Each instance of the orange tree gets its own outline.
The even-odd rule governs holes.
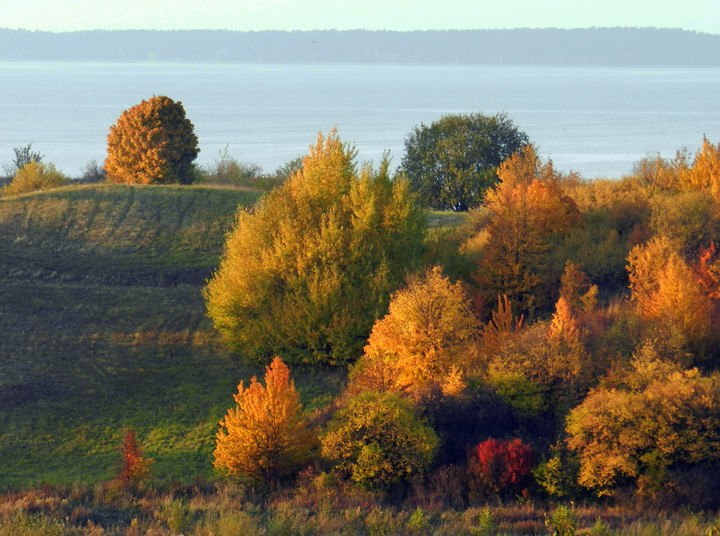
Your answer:
[[[197,137],[194,132],[192,123],[187,119],[181,102],[177,102],[165,96],[155,96],[123,112],[115,124],[110,129],[108,137],[108,154],[104,168],[110,182],[123,183],[152,184],[189,183],[193,181],[192,164],[199,151]]]
[[[230,409],[220,424],[221,428],[217,435],[214,466],[224,469],[231,475],[242,476],[255,481],[259,481],[270,487],[277,486],[281,478],[291,473],[309,459],[317,438],[303,418],[299,395],[290,376],[289,368],[277,356],[266,369],[265,387],[253,376],[247,389],[241,381],[238,387],[238,394],[233,396],[238,406]]]

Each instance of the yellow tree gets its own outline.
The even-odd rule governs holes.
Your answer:
[[[568,445],[580,458],[579,484],[603,494],[628,478],[636,482],[640,492],[651,493],[667,482],[674,471],[682,471],[696,464],[715,463],[720,459],[720,433],[717,424],[720,413],[720,379],[719,375],[703,376],[695,369],[680,371],[669,363],[635,359],[634,370],[628,375],[629,383],[635,385],[636,389],[599,387],[591,391],[583,402],[571,412],[567,420]]]
[[[443,275],[439,267],[434,267],[419,277],[411,277],[406,287],[393,295],[387,316],[375,323],[363,356],[356,366],[351,383],[351,390],[392,390],[416,397],[427,394],[432,387],[437,386],[448,394],[455,394],[463,388],[462,376],[473,364],[479,327],[460,283],[452,283]]]
[[[104,168],[110,182],[148,184],[189,183],[193,181],[192,164],[199,151],[197,137],[181,103],[164,96],[155,96],[123,112],[115,124],[111,126],[108,138],[108,154]]]
[[[419,264],[425,225],[424,215],[415,207],[404,180],[390,180],[387,161],[376,171],[366,167],[358,174],[354,164],[355,153],[334,132],[326,137],[321,135],[300,169],[281,187],[268,194],[252,212],[240,212],[234,229],[228,236],[221,264],[205,291],[209,315],[229,346],[239,353],[262,361],[276,354],[296,362],[347,362],[357,358],[375,320],[386,312],[390,294],[401,285],[406,272]]]
[[[69,179],[55,168],[53,164],[44,164],[36,160],[32,160],[17,171],[11,183],[8,184],[0,189],[0,196],[11,196],[38,190],[42,190],[59,187],[68,183]]]
[[[220,424],[221,428],[217,435],[214,466],[225,469],[231,475],[238,475],[276,487],[281,478],[293,472],[309,459],[317,438],[303,418],[299,397],[287,367],[277,356],[266,369],[264,386],[253,376],[247,389],[241,381],[234,396],[237,406],[230,409]]]

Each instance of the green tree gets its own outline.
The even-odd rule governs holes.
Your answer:
[[[422,123],[405,139],[405,152],[401,167],[408,179],[412,190],[418,193],[421,204],[434,209],[463,211],[481,204],[488,189],[498,181],[497,170],[501,163],[529,142],[527,135],[519,130],[505,114],[490,116],[479,114],[447,115],[428,126]]]
[[[177,102],[165,96],[155,96],[123,112],[115,124],[111,126],[108,138],[108,154],[104,168],[110,182],[148,184],[191,183],[194,179],[192,163],[199,152],[197,137],[194,132],[192,123],[187,118],[181,102]]]
[[[345,405],[333,416],[321,441],[323,456],[337,464],[337,469],[348,476],[354,482],[367,489],[384,489],[423,472],[430,464],[435,454],[439,441],[433,429],[418,418],[409,403],[396,395],[388,393],[366,392],[349,399]]]
[[[333,133],[326,137],[321,136],[297,172],[282,186],[269,193],[252,212],[240,211],[234,231],[229,234],[220,266],[204,292],[209,315],[231,349],[261,361],[277,353],[294,362],[347,362],[358,357],[375,320],[386,312],[390,293],[400,286],[406,273],[420,262],[425,223],[423,214],[416,208],[404,180],[390,181],[387,161],[376,171],[366,167],[357,175],[354,163],[354,152]]]
[[[16,195],[33,191],[59,187],[68,183],[68,178],[56,169],[53,164],[44,164],[36,160],[32,160],[19,169],[16,173],[12,181],[0,190],[0,195],[5,196]]]

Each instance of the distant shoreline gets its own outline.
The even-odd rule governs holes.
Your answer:
[[[57,61],[197,63],[338,64],[536,66],[605,67],[720,67],[720,35],[672,29],[640,28],[587,28],[573,30],[553,29],[413,31],[409,32],[352,30],[344,31],[270,31],[248,32],[212,30],[106,30],[53,33],[23,30],[0,29],[0,61]]]

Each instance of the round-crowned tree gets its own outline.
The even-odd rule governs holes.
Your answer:
[[[413,191],[417,193],[421,204],[432,209],[463,211],[476,206],[482,202],[486,191],[498,181],[497,170],[501,163],[528,143],[528,136],[518,129],[504,113],[490,116],[479,114],[447,115],[428,126],[422,123],[405,139],[405,153],[401,166]]]
[[[192,164],[199,152],[198,143],[191,121],[187,119],[182,103],[165,96],[156,96],[124,111],[114,125],[110,127],[108,138],[108,154],[104,167],[109,181],[119,183],[152,184],[189,183],[193,181]]]

